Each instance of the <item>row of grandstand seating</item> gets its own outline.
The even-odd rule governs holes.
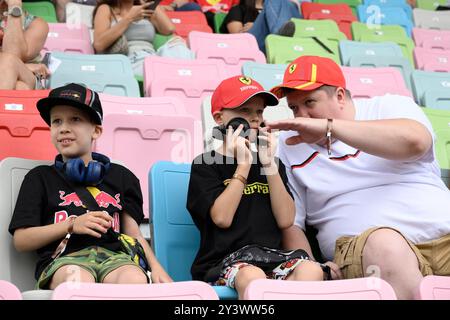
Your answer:
[[[0,280],[0,298],[48,299],[52,297],[56,299],[103,299],[126,298],[145,299],[179,298],[186,295],[185,299],[236,299],[236,292],[228,287],[210,286],[205,283],[191,282],[190,268],[198,249],[200,241],[199,232],[185,206],[190,173],[190,165],[164,161],[160,161],[153,165],[149,174],[149,197],[152,209],[151,223],[152,247],[159,261],[176,283],[168,285],[157,285],[151,288],[145,285],[127,286],[69,283],[62,285],[53,292],[48,290],[34,291],[33,270],[36,258],[35,253],[18,253],[13,247],[12,240],[5,227],[0,234],[0,251],[6,253],[0,263]],[[246,298],[253,299],[395,299],[395,293],[389,285],[381,279],[369,278],[327,282],[310,282],[303,283],[288,281],[284,282],[267,280],[255,282],[247,291]],[[11,158],[7,158],[0,162],[0,180],[1,186],[0,203],[3,213],[0,217],[0,223],[5,226],[9,223],[22,181],[27,172],[38,165],[50,163],[48,162]],[[417,297],[424,299],[450,299],[450,277],[426,277],[423,281]]]

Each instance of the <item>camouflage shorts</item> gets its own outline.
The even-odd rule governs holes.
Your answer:
[[[57,258],[44,269],[39,278],[36,287],[38,289],[47,289],[53,276],[57,270],[64,266],[69,265],[78,266],[86,270],[94,277],[95,281],[101,283],[108,274],[118,268],[127,265],[137,266],[128,254],[120,252],[119,253],[111,251],[101,247],[92,246],[85,249]],[[76,270],[70,271],[73,275],[74,279],[76,279]],[[144,273],[146,272],[142,269]]]

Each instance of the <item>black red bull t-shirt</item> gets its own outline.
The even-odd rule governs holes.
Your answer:
[[[44,226],[61,222],[73,215],[78,216],[86,213],[86,209],[77,195],[58,174],[52,166],[40,166],[31,170],[25,177],[20,190],[12,219],[8,230],[12,235],[17,228]],[[102,183],[94,187],[86,187],[96,200],[100,208],[109,213],[114,218],[113,227],[115,231],[120,232],[120,215],[124,210],[140,224],[144,216],[142,209],[142,196],[139,181],[133,173],[124,167],[116,164],[112,164]],[[120,243],[109,233],[105,233],[100,239],[87,235],[72,234],[63,255],[78,251],[90,246],[100,246],[113,251],[119,251]],[[37,250],[39,257],[36,268],[35,277],[38,278],[46,266],[52,261],[51,256],[62,239],[56,241]]]

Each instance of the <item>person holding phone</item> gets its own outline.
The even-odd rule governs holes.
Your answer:
[[[152,43],[156,33],[164,35],[172,35],[175,29],[174,25],[170,19],[160,7],[158,0],[146,2],[137,0],[100,0],[94,11],[94,41],[93,45],[96,53],[118,53],[127,55],[131,62],[136,75],[143,75],[143,63],[146,56],[153,55],[162,55],[166,56],[186,58],[186,56],[193,58],[183,39],[177,37],[170,41],[168,46],[156,51]]]
[[[49,72],[45,65],[38,63],[41,57],[40,52],[44,45],[48,31],[48,25],[43,19],[33,16],[22,9],[22,0],[0,0],[0,67],[2,71],[2,75],[0,78],[0,89],[14,90],[15,89],[42,89],[40,78],[48,76]]]

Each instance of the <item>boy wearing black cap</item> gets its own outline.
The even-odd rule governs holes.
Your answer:
[[[70,281],[113,283],[146,283],[151,280],[155,282],[171,282],[170,278],[156,259],[151,249],[141,233],[138,226],[143,217],[142,198],[139,181],[133,173],[124,167],[110,162],[106,156],[92,152],[92,143],[102,135],[102,107],[97,93],[80,85],[70,84],[52,90],[48,97],[38,101],[37,106],[42,118],[50,126],[51,140],[60,154],[56,157],[54,166],[39,166],[30,171],[24,178],[9,229],[14,238],[16,250],[23,251],[37,250],[39,257],[35,274],[38,289],[53,289],[63,282]],[[122,232],[137,239],[143,247],[152,272],[149,280],[144,270],[134,262],[128,254],[122,252],[120,242],[115,235],[107,230],[111,229],[117,232]],[[71,184],[81,185],[87,189],[103,211],[89,211],[80,199],[78,193],[71,188]]]
[[[322,280],[324,273],[317,263],[309,261],[309,255],[304,250],[282,251],[281,230],[289,227],[293,224],[295,213],[293,198],[288,189],[284,165],[274,157],[276,146],[276,138],[264,128],[260,128],[263,121],[263,111],[266,105],[277,105],[278,101],[274,95],[265,91],[259,83],[247,77],[237,76],[225,80],[217,87],[212,97],[212,114],[217,124],[223,127],[236,117],[241,117],[249,123],[250,131],[249,140],[241,136],[243,129],[242,123],[237,129],[227,128],[222,148],[200,155],[193,161],[188,194],[187,207],[201,235],[200,247],[191,270],[193,279],[201,280],[218,285],[226,285],[237,290],[241,299],[246,287],[252,280],[264,278],[293,280]],[[258,132],[260,142],[257,155],[251,152],[250,143],[254,141]]]

